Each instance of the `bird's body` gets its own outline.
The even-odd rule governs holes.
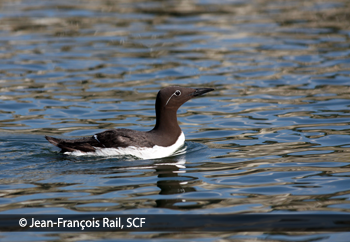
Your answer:
[[[169,87],[159,90],[156,101],[156,124],[154,128],[147,132],[131,130],[132,129],[113,129],[98,133],[92,136],[73,140],[60,139],[46,136],[45,137],[49,142],[60,148],[62,153],[74,155],[99,155],[103,156],[126,155],[131,155],[145,159],[159,158],[169,156],[184,145],[185,137],[178,124],[176,112],[181,105],[193,97],[198,96],[204,93],[214,90],[210,88],[202,88],[196,89],[180,87]]]

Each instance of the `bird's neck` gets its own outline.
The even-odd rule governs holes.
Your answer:
[[[181,130],[178,124],[177,117],[177,109],[169,109],[163,108],[157,111],[156,114],[156,123],[154,129],[153,127],[153,132],[165,132],[169,134],[172,133],[176,133],[174,134],[179,135],[181,134]]]
[[[149,139],[156,145],[167,147],[172,145],[176,143],[182,132],[178,124],[177,119],[177,109],[173,109],[173,110],[162,108],[161,110],[157,110],[156,113],[156,124],[154,128],[148,132],[149,134]]]

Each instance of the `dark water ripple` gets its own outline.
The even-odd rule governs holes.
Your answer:
[[[229,1],[34,1],[0,1],[0,154],[0,212],[12,214],[33,213],[90,213],[94,212],[147,213],[321,213],[349,213],[350,154],[350,5],[348,1]],[[178,111],[179,121],[186,136],[186,151],[175,156],[156,160],[137,160],[130,157],[69,157],[57,154],[57,150],[45,141],[43,135],[67,136],[87,136],[106,129],[121,127],[147,131],[154,126],[154,101],[157,90],[169,84],[193,87],[214,87],[216,91],[187,103]],[[87,234],[89,240],[127,238],[149,240],[152,236],[165,239],[288,241],[347,241],[348,233],[231,233],[175,234],[171,233],[97,234]],[[81,240],[78,234],[43,234],[28,234],[28,239],[55,240]],[[3,233],[3,240],[19,240],[17,233]]]

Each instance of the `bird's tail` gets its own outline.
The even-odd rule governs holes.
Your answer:
[[[45,136],[46,139],[52,144],[62,149],[61,152],[63,153],[68,151],[69,152],[79,151],[86,152],[91,152],[95,151],[95,150],[94,146],[98,146],[99,145],[96,140],[89,138],[85,138],[73,140],[68,140],[55,138],[53,137]]]
[[[53,137],[45,136],[46,139],[52,144],[56,146],[58,146],[58,145],[62,140],[63,139],[58,139]]]

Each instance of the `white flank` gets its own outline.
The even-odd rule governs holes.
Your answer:
[[[94,152],[84,152],[80,151],[66,152],[64,154],[79,156],[85,155],[92,156],[117,156],[130,155],[135,156],[142,159],[153,159],[165,157],[169,156],[173,154],[181,147],[182,147],[185,141],[185,136],[182,132],[175,144],[167,147],[158,146],[156,145],[151,148],[143,148],[131,146],[124,148],[107,148],[93,147],[97,150]]]

